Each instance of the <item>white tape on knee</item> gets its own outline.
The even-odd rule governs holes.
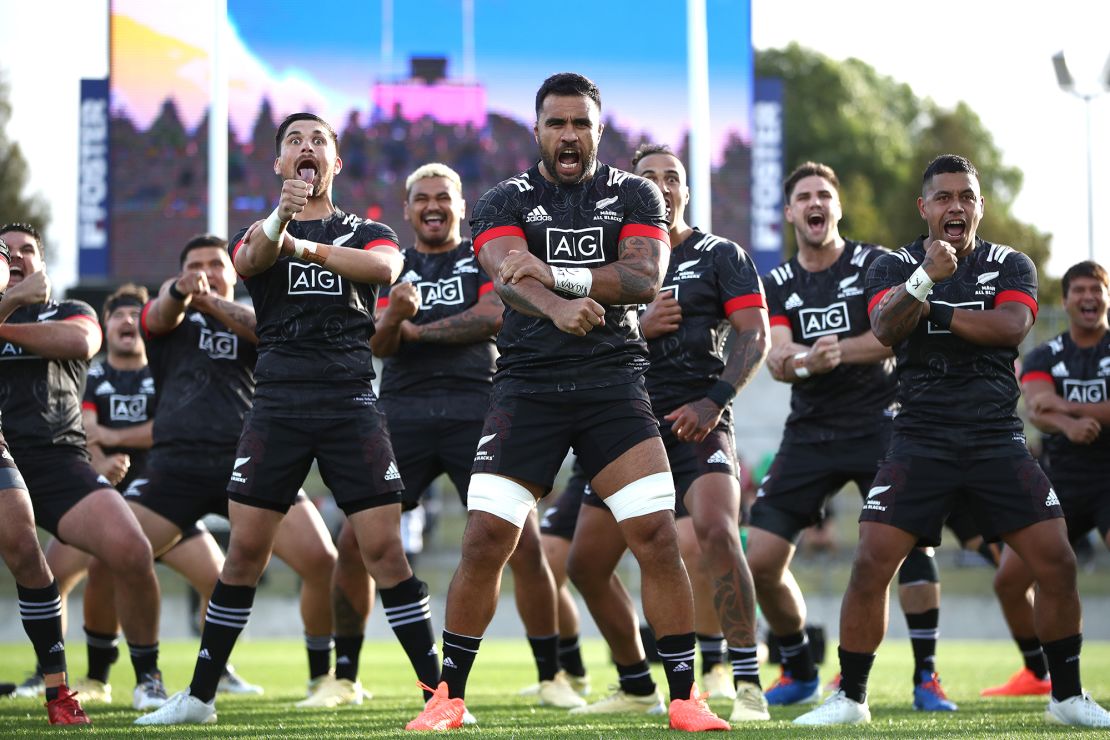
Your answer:
[[[656,473],[641,478],[627,485],[604,500],[618,522],[630,518],[667,510],[673,511],[675,507],[675,487],[671,473]]]
[[[522,528],[536,505],[536,499],[528,490],[519,484],[505,477],[489,474],[474,474],[471,478],[467,496],[467,507],[469,511],[483,511],[494,515]]]

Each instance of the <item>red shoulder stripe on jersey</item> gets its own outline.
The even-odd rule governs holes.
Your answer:
[[[868,304],[868,315],[870,315],[874,308],[882,299],[892,288],[886,288],[881,291],[874,296]]]
[[[1038,312],[1038,304],[1036,300],[1024,292],[1016,290],[1006,290],[999,293],[995,299],[995,306],[1010,302],[1016,302],[1025,304],[1031,311],[1035,320]]]
[[[387,246],[399,250],[399,245],[388,239],[378,239],[366,244],[363,248],[363,250],[369,250],[381,246]]]
[[[241,239],[234,247],[231,253],[231,258],[233,269],[235,269],[236,274],[240,279],[245,280],[246,276],[239,272],[235,266],[235,258],[239,250],[245,243],[245,241]],[[280,251],[279,254],[280,257]]]
[[[473,240],[473,250],[476,256],[482,247],[490,241],[501,237],[512,236],[518,237],[522,239],[526,239],[523,229],[518,226],[512,225],[507,225],[487,230]]]
[[[1029,371],[1022,376],[1021,379],[1022,383],[1030,381],[1043,381],[1054,385],[1054,379],[1049,373],[1042,371]]]
[[[656,239],[661,241],[669,247],[670,246],[669,235],[667,231],[658,226],[646,224],[625,224],[619,233],[618,242],[629,237],[642,236]]]
[[[87,400],[82,400],[82,409],[91,411],[95,412],[97,411],[97,407],[95,403]]]
[[[389,304],[389,300],[388,296],[384,297],[380,297],[377,301],[376,305],[377,309],[384,309]]]
[[[779,315],[775,315],[771,316],[769,322],[771,326],[784,326],[788,328],[792,328],[789,319],[785,316]]]
[[[756,293],[735,297],[724,303],[724,312],[727,317],[736,311],[747,308],[761,308],[766,309],[766,302],[764,296],[760,293]]]
[[[64,321],[78,320],[79,319],[89,321],[97,328],[98,332],[102,330],[101,329],[99,322],[96,318],[82,314],[77,314],[61,319]]]
[[[479,298],[495,290],[495,286],[492,282],[488,282],[480,285],[478,291],[478,296]]]
[[[141,311],[140,318],[140,328],[145,339],[156,337],[162,335],[154,333],[150,330],[147,324],[147,315],[153,305],[155,299],[152,299],[145,304]]]

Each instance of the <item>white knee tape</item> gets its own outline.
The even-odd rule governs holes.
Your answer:
[[[494,515],[522,528],[531,512],[536,506],[536,499],[528,490],[519,484],[505,477],[489,474],[474,474],[471,478],[467,498],[467,507],[469,511],[483,511]]]
[[[675,487],[671,473],[656,473],[641,478],[627,485],[604,500],[618,522],[630,518],[667,510],[673,511],[675,507]]]

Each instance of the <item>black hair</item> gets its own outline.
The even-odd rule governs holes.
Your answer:
[[[839,193],[840,187],[839,179],[833,168],[825,164],[812,161],[806,161],[796,167],[786,179],[783,188],[786,202],[789,203],[794,189],[799,181],[805,177],[816,176],[823,178],[831,183]]]
[[[585,96],[594,102],[600,112],[601,106],[601,99],[600,92],[596,84],[586,77],[577,73],[563,72],[549,76],[542,84],[536,94],[535,106],[536,114],[538,119],[545,100],[549,95],[568,96]]]
[[[309,112],[299,112],[288,115],[280,124],[275,135],[275,145],[276,153],[280,154],[282,142],[286,132],[290,125],[299,120],[310,120],[319,124],[328,132],[332,139],[338,152],[339,146],[338,137],[332,126],[326,121],[317,115]]]
[[[184,246],[180,254],[179,260],[179,264],[182,268],[186,261],[188,253],[195,249],[209,247],[227,248],[227,240],[212,234],[202,234],[193,237]]]

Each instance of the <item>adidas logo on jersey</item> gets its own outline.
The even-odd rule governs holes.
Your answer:
[[[1064,362],[1060,361],[1051,368],[1051,375],[1055,377],[1067,377],[1069,373],[1068,369]]]
[[[787,310],[790,310],[798,308],[805,304],[799,295],[796,292],[791,294],[785,302],[783,307]]]
[[[410,269],[410,270],[399,278],[398,282],[419,282],[423,277],[414,270]]]
[[[1060,506],[1060,502],[1056,493],[1054,489],[1050,488],[1049,494],[1045,502],[1045,507]]]
[[[105,380],[98,385],[95,391],[95,395],[107,395],[115,393],[115,388],[109,381]]]
[[[723,450],[716,450],[706,461],[707,464],[720,464],[729,465],[729,460]]]
[[[393,480],[399,479],[401,477],[395,463],[391,461],[384,476],[384,480],[388,481]]]
[[[552,221],[553,219],[541,205],[538,205],[525,216],[525,223],[534,223]]]

